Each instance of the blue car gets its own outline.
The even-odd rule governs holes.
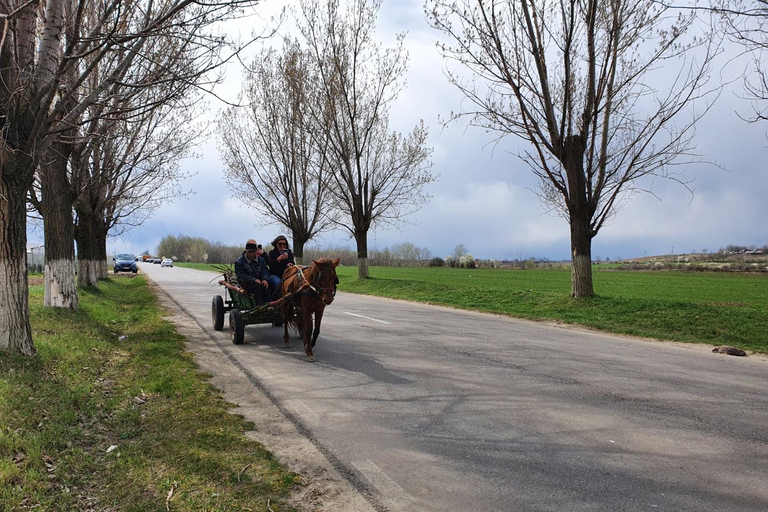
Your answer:
[[[116,274],[121,271],[137,273],[137,269],[136,258],[133,254],[117,254],[115,258],[113,258],[114,264],[114,273]]]

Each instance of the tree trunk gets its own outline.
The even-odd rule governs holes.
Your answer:
[[[572,279],[572,284],[571,297],[594,297],[592,274],[591,251],[591,243],[590,222],[589,218],[577,218],[571,213],[570,223],[571,239]]]
[[[594,296],[592,276],[591,253],[591,242],[593,235],[591,225],[592,213],[590,209],[587,188],[587,179],[585,175],[583,162],[585,150],[585,144],[583,138],[577,135],[572,135],[565,138],[563,147],[562,162],[566,171],[568,182],[568,196],[567,200],[571,237],[572,281],[571,297],[590,297]]]
[[[87,207],[77,207],[78,222],[76,238],[78,261],[78,286],[91,286],[98,287],[98,280],[107,278],[109,270],[106,255],[106,228],[104,224],[103,217]]]
[[[367,279],[369,275],[367,247],[367,232],[359,232],[355,234],[357,246],[358,260],[358,277],[360,280]]]
[[[83,287],[98,287],[99,271],[98,261],[99,261],[95,230],[92,215],[82,211],[78,211],[78,224],[76,234],[76,239],[78,262],[78,268],[77,285]]]
[[[11,167],[15,165],[21,167],[20,163],[12,156],[3,153],[0,157],[0,283],[0,350],[28,355],[33,355],[36,351],[33,343],[30,322],[26,260],[26,193],[32,177]]]
[[[105,279],[109,277],[109,263],[107,257],[106,232],[106,227],[102,226],[99,232],[96,248],[97,247],[97,257],[98,279]]]
[[[305,241],[299,240],[295,238],[293,240],[293,251],[295,262],[298,266],[299,265],[303,264],[303,253],[304,249]]]
[[[71,188],[67,178],[67,164],[70,145],[54,143],[48,153],[49,157],[40,168],[42,195],[42,205],[41,209],[44,225],[45,255],[45,287],[44,306],[52,307],[76,310],[79,304],[76,284],[73,217]]]

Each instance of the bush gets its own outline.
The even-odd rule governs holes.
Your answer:
[[[429,262],[429,266],[432,267],[441,267],[445,266],[445,262],[442,258],[438,257],[433,257]]]

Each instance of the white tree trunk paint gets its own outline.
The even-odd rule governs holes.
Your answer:
[[[45,274],[44,283],[45,287],[44,298],[44,305],[47,307],[54,307],[74,310],[78,309],[79,302],[76,285],[75,272],[75,264],[73,260],[56,260],[51,262],[47,262],[45,266]]]

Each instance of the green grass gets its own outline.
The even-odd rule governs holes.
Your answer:
[[[214,267],[222,265],[218,265],[203,263],[177,262],[174,262],[175,266],[195,269],[199,270],[216,271]],[[234,261],[228,265],[234,268]]]
[[[259,444],[247,439],[243,433],[253,426],[228,411],[230,407],[197,369],[190,354],[184,351],[184,341],[163,316],[143,277],[108,278],[98,289],[80,289],[80,312],[63,311],[42,307],[42,286],[30,286],[32,329],[38,353],[34,358],[0,353],[0,510],[81,510],[164,511],[171,488],[170,510],[287,510],[281,501],[299,480]]]
[[[768,353],[768,276],[761,274],[661,271],[646,272],[593,269],[595,298],[574,300],[569,297],[571,284],[570,266],[533,270],[370,267],[370,279],[358,281],[356,267],[339,267],[340,289],[344,291],[444,305],[462,309],[483,311],[536,320],[547,320],[581,325],[613,333],[675,341],[733,345],[757,352]],[[197,265],[199,269],[212,270],[211,265]]]

